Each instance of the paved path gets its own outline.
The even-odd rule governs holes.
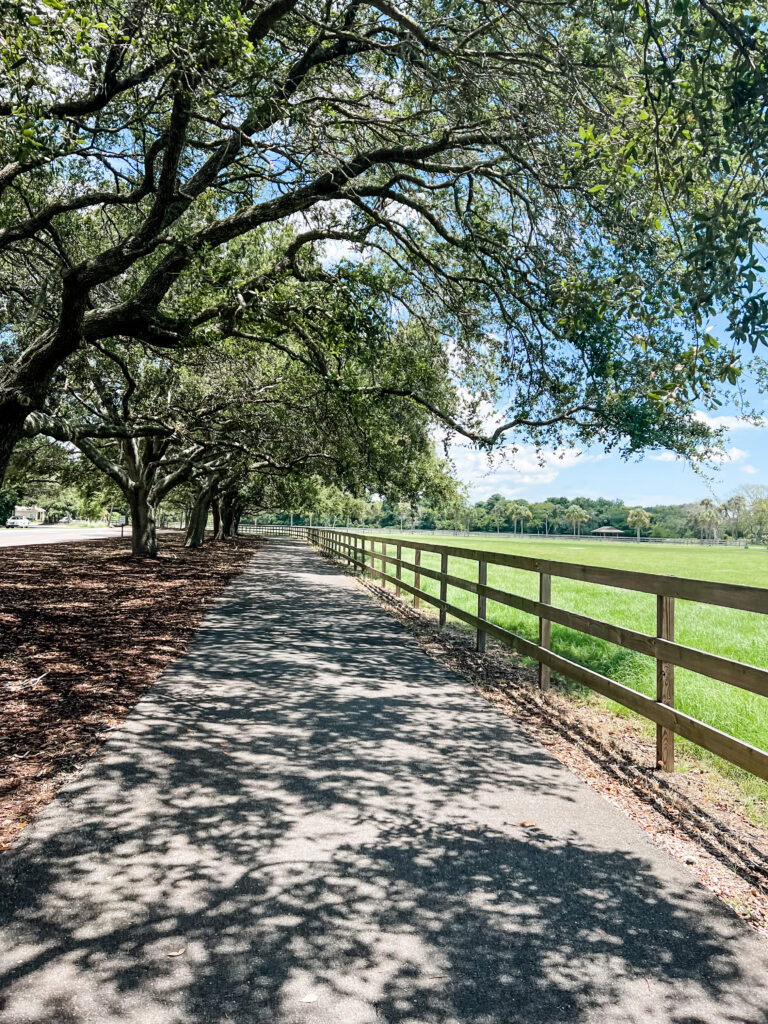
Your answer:
[[[272,540],[207,616],[202,633],[185,658],[173,666],[96,759],[30,828],[24,843],[0,862],[0,1023],[5,1024],[302,1024],[558,1024],[562,1022],[674,1022],[678,1024],[750,1024],[768,1021],[768,946],[696,883],[692,876],[461,681],[428,659],[399,625],[298,541]]]

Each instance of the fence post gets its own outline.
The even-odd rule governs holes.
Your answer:
[[[439,628],[442,629],[446,623],[447,614],[445,606],[447,602],[447,582],[445,578],[447,574],[448,564],[448,554],[444,551],[441,555],[441,566],[440,593]]]
[[[675,598],[670,596],[657,595],[657,637],[674,642],[675,630]],[[670,772],[674,771],[674,731],[657,724],[656,735],[656,755],[657,767]],[[657,658],[657,670],[656,701],[674,708],[674,665]]]
[[[396,546],[396,558],[399,562],[396,566],[396,577],[398,581],[401,579],[401,567],[400,563],[402,554],[402,546],[398,543]],[[396,585],[395,591],[396,597],[400,597],[401,591],[400,583],[398,582]]]
[[[382,554],[381,563],[382,573],[387,573],[387,564],[386,559],[388,546],[386,542],[382,542]],[[384,589],[386,589],[386,580],[382,574],[381,580],[381,584]]]
[[[414,576],[414,586],[417,590],[421,588],[421,576],[420,572],[416,572]],[[416,565],[420,567],[421,561],[421,549],[417,548],[415,551],[415,556],[414,560]],[[420,607],[420,599],[418,595],[414,595],[413,607],[417,609]]]
[[[540,615],[539,620],[539,646],[551,650],[551,621]],[[551,575],[546,573],[540,573],[539,588],[539,603],[551,604]],[[549,665],[539,662],[538,673],[539,689],[546,690],[550,689],[551,675],[551,670]]]
[[[487,585],[487,562],[479,559],[478,564],[478,587],[484,587]],[[486,595],[479,590],[477,601],[477,617],[482,620],[486,620]],[[485,652],[486,648],[487,636],[486,632],[478,627],[476,641],[476,648],[478,652]]]

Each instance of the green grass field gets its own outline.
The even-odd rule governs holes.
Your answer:
[[[558,560],[768,588],[768,550],[761,548],[731,548],[564,540],[471,538],[436,538],[433,542]],[[677,642],[768,669],[768,616],[677,600],[676,605],[676,638]],[[763,749],[768,749],[768,698],[677,668],[675,680],[676,706],[689,715]],[[656,596],[552,577],[552,604],[654,635],[656,626]],[[651,696],[655,696],[655,662],[649,658],[553,623],[551,644],[556,652]],[[538,574],[489,565],[488,585],[533,598],[538,598]],[[719,770],[738,779],[747,799],[764,804],[768,816],[768,785],[677,738],[676,744],[716,764]],[[488,616],[496,623],[536,642],[539,622],[531,615],[488,601]],[[448,571],[463,578],[477,580],[477,562],[450,557]],[[456,588],[448,588],[448,602],[471,612],[476,610],[476,596]],[[422,565],[439,570],[440,556],[422,552]],[[437,595],[438,583],[422,577],[422,589]],[[407,549],[407,535],[402,535],[403,557],[411,562],[413,553]],[[412,573],[403,571],[403,580],[413,583]],[[572,692],[584,695],[585,691],[574,684]],[[619,714],[630,714],[612,703]],[[433,540],[422,533],[416,539]]]

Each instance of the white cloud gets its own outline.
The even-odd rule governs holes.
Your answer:
[[[746,460],[750,453],[737,447],[733,447],[727,451],[728,461],[733,462],[740,462]]]
[[[759,473],[759,470],[755,466],[751,465],[747,465],[740,467],[742,472],[746,473],[750,475],[755,475]]]
[[[722,464],[740,462],[745,460],[750,454],[746,451],[735,446],[720,452],[715,451],[711,456],[709,462]],[[661,451],[663,452],[649,454],[648,458],[653,461],[664,462],[669,463],[682,461],[681,457],[670,451]]]
[[[452,445],[449,454],[455,464],[458,477],[469,486],[473,500],[483,500],[498,491],[510,497],[523,495],[530,486],[549,484],[554,481],[564,468],[599,461],[605,458],[604,453],[585,454],[576,449],[538,450],[532,446],[521,446],[517,451],[490,463],[486,454],[460,445]]]
[[[712,416],[704,411],[698,410],[693,414],[695,419],[715,430],[723,428],[727,430],[746,429],[755,429],[759,427],[768,425],[768,421],[761,419],[756,422],[737,416],[728,415]]]
[[[714,452],[710,460],[711,462],[723,464],[741,462],[747,459],[749,455],[748,451],[735,447],[731,448],[721,452]]]

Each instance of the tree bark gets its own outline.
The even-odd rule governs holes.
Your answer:
[[[209,510],[214,490],[216,485],[215,481],[211,481],[202,487],[198,494],[190,514],[185,543],[185,547],[192,548],[201,548],[204,542]]]
[[[234,536],[236,512],[236,501],[232,496],[224,495],[221,500],[220,504],[221,526],[221,532],[222,538],[230,538]]]
[[[20,411],[10,408],[0,408],[0,487],[2,485],[7,467],[15,447],[22,436],[24,421],[26,417],[26,410]]]
[[[232,537],[237,537],[239,533],[239,527],[242,514],[242,507],[237,503],[233,519],[232,530]]]
[[[140,486],[132,489],[128,496],[131,510],[132,546],[132,554],[136,556],[157,557],[157,541],[155,508],[146,489]]]
[[[222,540],[222,520],[219,499],[214,499],[211,504],[211,508],[213,520],[213,539],[217,541]]]

